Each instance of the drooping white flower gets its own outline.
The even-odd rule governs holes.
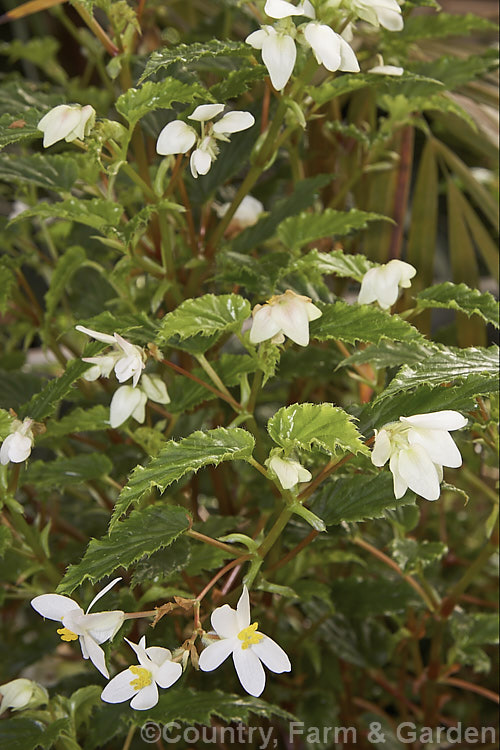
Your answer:
[[[266,463],[270,470],[275,473],[280,483],[284,489],[290,489],[300,482],[309,482],[312,478],[311,473],[297,461],[290,459],[284,459],[277,455],[273,455]]]
[[[257,199],[247,194],[243,199],[234,214],[231,221],[233,228],[240,230],[254,225],[259,219],[264,210],[263,204]],[[214,206],[216,212],[220,219],[226,214],[231,204],[230,202]]]
[[[45,688],[34,681],[24,678],[19,678],[11,681],[0,686],[0,715],[9,708],[15,711],[21,710],[27,708],[34,708],[48,702],[48,694]]]
[[[271,338],[274,343],[283,343],[285,336],[301,346],[307,346],[309,342],[309,322],[322,316],[322,312],[312,303],[311,298],[297,294],[288,289],[284,294],[274,296],[267,301],[265,305],[256,305],[252,313],[253,317],[252,326],[250,332],[250,340],[254,345]]]
[[[117,428],[127,420],[131,416],[142,425],[145,419],[145,408],[148,399],[161,404],[168,404],[170,400],[165,383],[159,375],[149,375],[143,374],[140,386],[136,387],[125,385],[117,389],[113,395],[110,405],[110,424],[112,428]]]
[[[83,106],[77,105],[58,105],[49,111],[38,123],[37,128],[44,133],[43,146],[48,147],[63,139],[68,142],[78,139],[82,140],[90,131],[94,124],[96,112],[92,106],[88,105]]]
[[[25,418],[22,423],[20,420],[13,420],[10,427],[11,431],[9,435],[5,438],[0,449],[0,462],[3,466],[9,462],[17,463],[21,463],[27,459],[31,453],[34,438],[32,429],[33,419]]]
[[[213,124],[214,118],[221,114],[224,108],[223,104],[198,105],[188,118],[201,123],[201,134],[193,127],[184,122],[179,120],[168,123],[159,134],[156,145],[156,150],[159,155],[185,154],[196,144],[196,148],[191,155],[190,166],[193,177],[206,174],[219,153],[218,141],[229,141],[228,135],[250,128],[256,121],[251,113],[243,111],[230,111]]]
[[[402,497],[408,488],[428,500],[437,500],[440,494],[440,484],[443,478],[443,466],[457,468],[462,464],[462,457],[449,432],[464,427],[467,423],[467,419],[457,412],[450,409],[426,414],[419,414],[409,417],[400,417],[399,421],[386,424],[383,428],[377,431],[371,458],[372,463],[380,468],[389,460],[390,469],[393,475],[394,491],[396,499]]]
[[[96,602],[110,590],[122,578],[118,577],[112,581],[94,597],[85,613],[76,602],[68,597],[56,594],[46,594],[35,597],[31,602],[32,607],[45,618],[61,622],[63,627],[57,630],[62,641],[69,642],[79,639],[82,653],[84,659],[90,659],[94,665],[105,677],[110,678],[105,662],[105,655],[103,650],[99,645],[106,641],[112,639],[123,623],[125,612],[117,610],[89,614],[90,610]]]
[[[168,688],[178,680],[182,673],[181,665],[172,661],[172,655],[169,649],[158,647],[146,647],[146,640],[144,635],[137,645],[125,639],[137,655],[139,664],[132,666],[113,677],[103,690],[100,698],[107,703],[119,703],[131,700],[130,707],[137,710],[148,710],[157,704],[159,697],[158,688]]]
[[[382,26],[390,31],[399,31],[403,29],[403,19],[400,4],[395,0],[350,0],[351,6],[360,18],[373,25],[377,26]]]
[[[95,365],[83,374],[84,380],[93,381],[100,377],[108,377],[113,369],[120,384],[132,377],[133,386],[137,385],[145,365],[145,359],[144,350],[140,347],[132,344],[117,333],[111,335],[103,333],[78,325],[75,329],[95,339],[113,346],[113,351],[106,354],[94,357],[82,358],[86,362]]]
[[[292,670],[289,658],[282,648],[266,635],[258,631],[258,622],[251,624],[248,588],[245,585],[235,611],[227,604],[215,609],[211,617],[211,622],[215,632],[219,636],[219,640],[212,643],[205,648],[200,655],[199,666],[202,671],[213,671],[218,667],[232,654],[234,665],[241,684],[248,693],[256,697],[260,696],[264,689],[266,679],[263,664],[273,673],[282,673]]]
[[[296,6],[286,0],[266,0],[265,13],[279,22],[274,27],[265,25],[248,36],[245,41],[253,47],[262,51],[262,59],[268,70],[273,87],[281,91],[286,85],[293,71],[296,59],[295,39],[297,30],[291,21],[285,20],[295,16],[305,16],[314,20],[299,27],[298,40],[312,49],[318,63],[323,65],[331,71],[359,72],[359,66],[355,54],[345,39],[328,26],[317,22],[315,10],[311,3],[307,0]]]
[[[389,309],[396,301],[398,297],[400,288],[408,288],[412,285],[410,280],[416,275],[416,270],[411,264],[395,259],[393,259],[386,264],[370,269],[364,274],[358,298],[358,303],[363,304],[367,304],[376,301],[384,309]]]

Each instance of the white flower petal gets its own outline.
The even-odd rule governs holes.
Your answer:
[[[10,461],[14,463],[21,463],[27,459],[31,453],[32,445],[32,439],[16,432],[6,437],[0,449],[0,462],[5,465]]]
[[[117,428],[129,418],[140,405],[144,397],[144,395],[140,389],[132,386],[122,386],[115,391],[110,406],[110,424],[112,428]]]
[[[237,615],[236,611],[226,604],[215,609],[211,616],[211,624],[217,634],[222,638],[231,638],[235,637],[241,628],[238,625]]]
[[[270,17],[276,19],[281,19],[293,16],[304,15],[304,7],[300,5],[296,6],[286,0],[267,0],[263,11]]]
[[[199,121],[206,121],[214,119],[218,115],[224,110],[224,104],[220,104],[212,104],[200,105],[196,107],[192,114],[188,116],[188,119]]]
[[[290,36],[283,34],[267,35],[262,45],[262,59],[269,73],[273,87],[279,91],[285,87],[289,80],[294,68],[296,57],[296,49],[294,40]]]
[[[276,455],[271,458],[268,463],[269,467],[276,475],[283,489],[290,489],[298,483],[298,471],[295,462],[283,459]]]
[[[111,679],[101,693],[101,698],[104,702],[111,703],[119,703],[130,700],[138,691],[131,684],[137,677],[130,669],[126,669]]]
[[[247,43],[255,49],[262,49],[263,43],[267,38],[269,34],[268,29],[272,29],[272,32],[276,33],[272,27],[264,27],[246,36],[245,42]]]
[[[86,611],[88,613],[95,603],[107,593],[112,588],[120,581],[122,580],[122,577],[117,577],[109,583],[93,598]]]
[[[375,466],[380,467],[384,465],[391,456],[391,443],[389,435],[385,429],[376,432],[375,441],[371,455],[371,461]]]
[[[310,322],[317,319],[321,317],[323,313],[316,305],[309,301],[305,303],[305,308],[308,319]]]
[[[241,684],[246,691],[252,696],[259,697],[263,691],[265,686],[265,672],[260,660],[251,647],[246,649],[240,647],[233,650],[233,660],[236,671]]]
[[[143,666],[148,669],[152,668],[151,667],[151,661],[148,656],[146,650],[146,641],[144,635],[140,640],[138,644],[136,644],[125,638],[124,639],[132,649],[133,649],[137,656],[141,666]]]
[[[88,654],[89,658],[94,665],[103,676],[109,679],[109,673],[105,661],[105,655],[103,650],[93,639],[90,635],[86,634],[79,637],[83,641]]]
[[[281,303],[277,303],[274,308],[274,318],[280,327],[283,333],[300,346],[307,346],[309,343],[309,321],[305,305],[301,299],[286,299]]]
[[[156,683],[153,681],[149,685],[139,690],[139,691],[132,700],[130,704],[131,708],[138,710],[146,710],[151,708],[158,703],[159,695]]]
[[[399,457],[399,453],[395,453],[391,456],[390,463],[390,469],[392,473],[393,477],[393,487],[395,498],[399,499],[404,496],[408,488],[408,482],[403,478],[399,472],[399,462],[398,464]]]
[[[274,640],[263,634],[262,640],[257,643],[250,646],[250,648],[264,664],[268,669],[275,673],[281,673],[291,671],[291,663],[285,652]]]
[[[456,411],[450,410],[441,410],[443,411],[433,412],[426,414],[419,414],[408,417],[400,417],[400,421],[410,424],[414,427],[428,429],[433,429],[451,431],[465,427],[467,423],[467,419],[463,415]]]
[[[236,613],[237,613],[237,621],[239,630],[242,630],[250,626],[251,621],[250,612],[250,604],[248,588],[244,584],[242,593],[238,601]]]
[[[400,451],[398,457],[398,469],[399,473],[413,491],[427,500],[435,500],[439,498],[440,492],[440,486],[435,466],[425,450],[419,445],[415,445]]]
[[[201,652],[199,659],[199,666],[201,670],[207,672],[212,671],[219,667],[228,657],[238,645],[239,642],[234,638],[225,638],[223,639],[212,643]]]
[[[340,45],[341,37],[337,34],[328,26],[317,23],[310,23],[305,26],[304,33],[305,38],[312,49],[316,59],[319,64],[323,64],[326,69],[330,71],[337,71],[341,63]]]
[[[404,68],[396,66],[390,65],[378,65],[371,68],[367,71],[369,73],[385,75],[401,76],[404,72]]]
[[[85,625],[86,630],[95,641],[100,644],[108,640],[112,639],[121,626],[124,620],[124,611],[114,610],[109,612],[96,613],[85,615],[86,620]]]
[[[167,124],[159,134],[156,145],[156,152],[161,155],[183,154],[190,150],[196,141],[197,137],[196,131],[193,128],[182,121],[177,120]]]
[[[39,122],[37,128],[44,133],[43,147],[48,147],[60,140],[65,139],[79,124],[81,115],[81,111],[79,107],[74,107],[66,105],[59,105],[46,114]]]
[[[153,646],[145,648],[146,655],[152,662],[159,667],[163,665],[165,661],[172,659],[172,655],[170,650],[162,647]]]
[[[166,385],[159,375],[151,375],[143,374],[141,381],[141,388],[149,399],[157,403],[164,404],[168,404],[170,401]]]
[[[274,318],[273,307],[270,305],[264,305],[259,308],[256,313],[254,309],[254,311],[251,329],[250,332],[250,342],[253,344],[257,344],[269,339],[280,333],[281,329],[280,325]]]
[[[341,61],[340,70],[346,72],[360,72],[360,67],[355,54],[353,50],[345,39],[340,36],[340,47]]]
[[[132,418],[141,424],[145,422],[145,409],[147,401],[147,397],[145,393],[141,389],[141,399],[136,407],[132,413]]]
[[[411,428],[408,433],[408,440],[410,444],[418,444],[423,447],[434,463],[453,468],[457,468],[462,465],[462,458],[459,450],[449,432],[442,430],[419,428]]]
[[[182,675],[182,666],[179,664],[168,660],[154,672],[155,682],[162,688],[167,688],[174,684]]]
[[[190,166],[193,177],[197,178],[199,174],[203,175],[207,174],[210,169],[212,161],[212,157],[207,151],[200,149],[196,149],[192,154],[190,160]]]
[[[78,610],[83,615],[83,611],[78,604],[68,597],[56,594],[46,594],[35,597],[31,602],[31,606],[41,615],[45,618],[62,622],[62,618],[69,612]]]
[[[242,111],[232,111],[223,116],[219,121],[214,124],[213,128],[213,132],[219,134],[219,133],[226,134],[236,133],[249,128],[253,126],[255,122],[255,118],[250,112]]]
[[[75,329],[93,338],[102,342],[114,345],[116,341],[114,336],[96,331],[85,327],[80,325],[75,326]]]

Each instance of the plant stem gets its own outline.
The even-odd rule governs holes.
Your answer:
[[[498,544],[491,539],[482,550],[476,559],[465,572],[461,579],[453,586],[448,595],[443,601],[441,607],[441,616],[445,618],[449,617],[453,611],[460,596],[475,578],[476,576],[493,553],[498,548]]]
[[[228,554],[235,558],[240,556],[240,552],[233,547],[196,531],[192,529],[188,529],[185,533],[192,538],[210,545],[218,548],[224,551]]]
[[[229,563],[225,566],[216,574],[202,591],[196,598],[196,601],[200,602],[208,592],[223,575],[234,567],[238,565],[247,560],[251,559],[252,555],[251,554],[247,554],[237,558]]]

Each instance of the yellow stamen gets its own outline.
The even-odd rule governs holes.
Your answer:
[[[251,645],[259,643],[263,639],[263,635],[257,632],[258,623],[256,622],[244,629],[238,633],[238,637],[242,642],[242,648],[243,650],[247,649]]]
[[[57,630],[57,632],[60,636],[62,641],[68,642],[72,641],[77,640],[79,636],[67,628],[63,627],[63,628]]]
[[[131,681],[130,684],[134,689],[139,690],[151,684],[152,680],[151,676],[151,672],[147,669],[138,665],[129,667],[130,671],[138,677]]]

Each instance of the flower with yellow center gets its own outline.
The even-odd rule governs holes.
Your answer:
[[[137,710],[146,710],[155,706],[159,698],[158,688],[168,688],[178,680],[182,673],[181,665],[172,661],[172,656],[170,650],[160,647],[146,647],[146,640],[143,636],[137,645],[125,639],[135,652],[139,661],[139,665],[133,665],[112,678],[101,694],[101,699],[108,703],[118,703],[131,700],[130,707]]]
[[[115,579],[96,595],[90,604],[85,613],[77,603],[68,597],[56,594],[46,594],[35,597],[31,603],[32,607],[45,618],[62,622],[63,627],[56,630],[63,642],[71,642],[79,639],[83,657],[91,660],[94,665],[105,677],[110,678],[106,665],[104,652],[99,644],[112,639],[122,624],[125,616],[123,611],[117,610],[89,614],[90,610],[95,603],[111,589],[121,578]]]
[[[263,664],[272,672],[281,673],[291,671],[291,665],[287,655],[281,647],[265,634],[258,632],[258,622],[251,624],[248,588],[245,585],[235,611],[227,604],[215,609],[211,617],[211,622],[218,639],[207,646],[200,655],[199,666],[202,671],[212,671],[222,664],[231,653],[238,677],[244,689],[250,694],[256,697],[260,696],[264,689],[266,679]]]

